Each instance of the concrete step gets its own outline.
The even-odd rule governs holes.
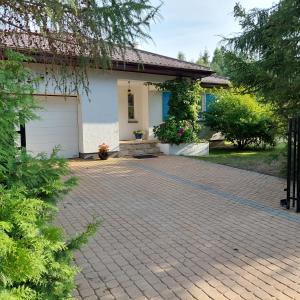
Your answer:
[[[148,141],[143,141],[139,142],[135,141],[129,142],[125,141],[127,142],[121,142],[120,145],[120,149],[119,156],[122,157],[130,157],[140,155],[157,155],[161,154],[160,150],[157,146],[157,143],[152,141],[146,142]]]

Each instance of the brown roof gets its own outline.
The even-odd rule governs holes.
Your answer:
[[[229,80],[223,77],[216,74],[213,74],[207,77],[202,78],[201,82],[204,87],[211,87],[216,85],[223,86],[230,86],[231,84]]]
[[[179,76],[197,78],[201,78],[209,76],[214,73],[211,69],[197,64],[184,61],[173,58],[142,50],[136,49],[127,49],[123,56],[118,53],[114,53],[112,57],[113,65],[113,69],[117,70],[133,72],[138,72],[156,74],[175,76]]]
[[[125,62],[141,63],[149,65],[161,66],[166,67],[183,69],[199,71],[199,72],[204,71],[208,71],[212,72],[209,68],[197,64],[184,61],[169,57],[154,53],[142,50],[137,49],[133,50],[128,48],[125,53]],[[124,61],[120,56],[114,55],[113,60],[117,60]]]
[[[137,49],[127,49],[123,55],[119,51],[115,51],[112,55],[112,69],[122,71],[148,73],[155,74],[201,78],[204,85],[228,85],[228,81],[221,77],[213,74],[214,72],[209,68],[200,65],[153,53]],[[10,35],[5,35],[5,45],[1,38],[2,46],[26,51],[35,49],[35,54],[31,53],[29,54],[38,56],[39,53],[51,53],[48,40],[37,34],[33,39],[28,37],[21,33],[13,33]],[[63,49],[63,53],[69,56],[76,56],[76,46],[71,40],[64,42],[58,41],[59,46]]]

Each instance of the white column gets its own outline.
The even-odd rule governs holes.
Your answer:
[[[142,125],[143,129],[146,133],[145,139],[146,137],[148,140],[149,130],[149,97],[148,86],[146,86],[143,84],[141,89],[142,91],[142,102],[143,100],[142,107]]]

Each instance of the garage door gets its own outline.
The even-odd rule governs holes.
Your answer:
[[[78,146],[78,102],[77,97],[47,96],[38,96],[38,100],[42,109],[38,113],[40,119],[32,121],[26,124],[25,128],[26,136],[26,149],[34,154],[44,152],[50,154],[55,146],[60,145],[61,149],[59,155],[68,158],[78,157],[79,153]]]

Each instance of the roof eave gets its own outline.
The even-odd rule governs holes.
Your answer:
[[[203,78],[211,75],[215,72],[208,70],[198,70],[179,68],[169,67],[171,66],[154,65],[138,63],[120,62],[113,62],[112,68],[113,70],[129,72],[133,72],[151,74],[163,75],[180,77]]]
[[[134,62],[112,61],[111,70],[130,72],[142,73],[151,74],[173,76],[180,77],[201,78],[209,76],[215,72],[206,69],[200,70],[174,67],[170,66],[156,65]],[[49,64],[57,62],[58,65],[62,64],[62,60],[54,56],[51,52],[42,54],[37,51],[33,50],[23,49],[19,48],[13,50],[29,55],[34,58],[35,62]],[[73,57],[68,57],[68,59],[76,61],[77,57],[75,56]]]
[[[213,88],[218,87],[216,88],[229,87],[230,85],[230,83],[209,83],[201,82],[201,86],[205,88]]]

